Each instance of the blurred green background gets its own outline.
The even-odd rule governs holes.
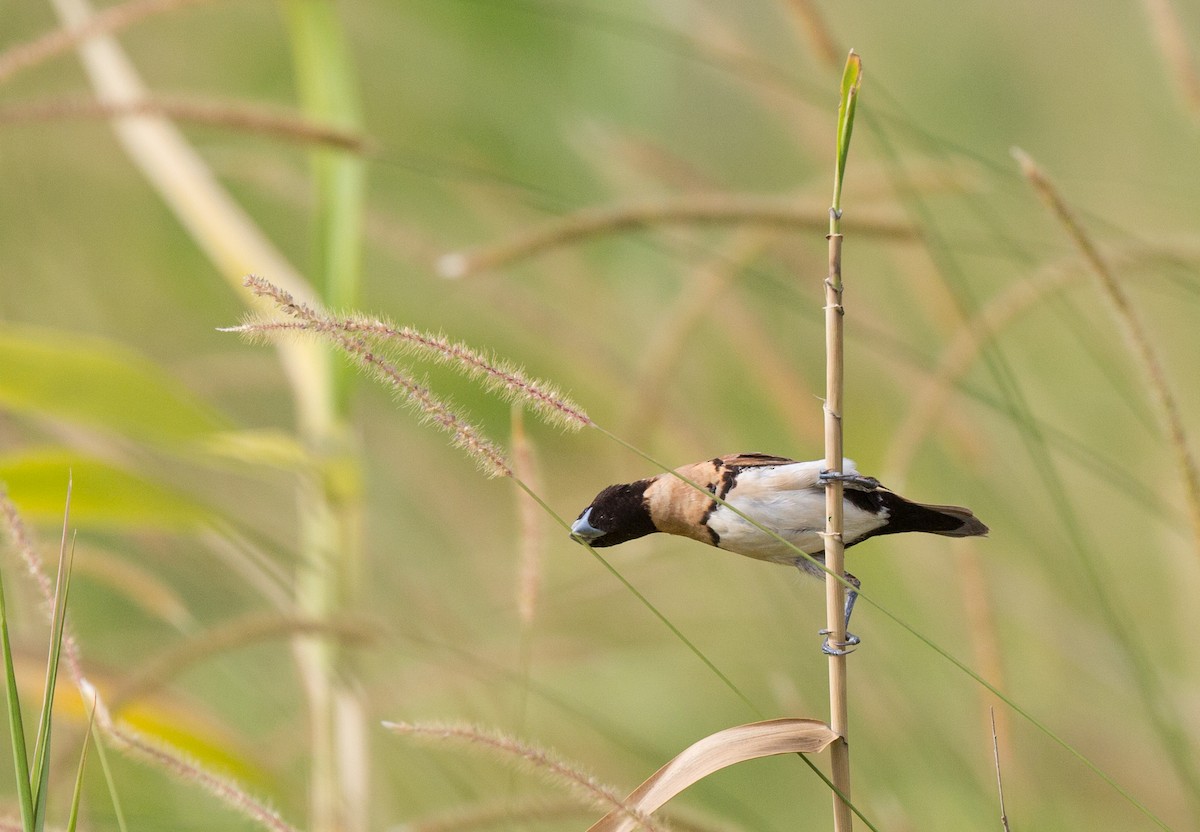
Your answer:
[[[1174,34],[1199,61],[1200,5],[1176,3],[1174,22],[1155,26],[1156,3],[811,3],[834,56],[823,53],[808,3],[599,0],[346,0],[332,7],[354,74],[348,81],[369,139],[355,307],[490,350],[563,387],[600,424],[670,466],[743,450],[811,459],[821,455],[823,214],[831,189],[837,82],[849,46],[864,56],[865,78],[844,195],[847,362],[846,448],[862,469],[915,499],[969,505],[993,528],[990,540],[888,537],[852,550],[848,561],[870,597],[994,683],[1176,830],[1200,826],[1196,752],[1200,747],[1200,562],[1179,468],[1143,372],[1076,245],[1022,177],[1009,148],[1024,148],[1054,181],[1110,262],[1149,333],[1188,429],[1200,428],[1197,143],[1200,104],[1163,45]],[[755,705],[757,715],[546,513],[522,531],[517,487],[481,477],[472,461],[394,402],[388,391],[351,369],[342,448],[313,448],[318,474],[294,460],[295,405],[275,350],[216,330],[240,321],[248,293],[233,289],[100,118],[0,123],[0,477],[44,542],[55,542],[68,469],[73,469],[79,545],[71,616],[91,677],[111,693],[170,651],[244,633],[129,701],[145,728],[245,782],[301,828],[311,828],[313,746],[305,687],[287,638],[253,635],[263,616],[296,614],[312,484],[349,469],[345,511],[359,579],[325,595],[329,617],[371,635],[342,645],[327,683],[360,694],[363,743],[343,737],[370,766],[360,781],[370,829],[480,828],[432,823],[455,812],[497,810],[496,829],[581,829],[603,812],[534,818],[565,790],[506,761],[387,734],[380,720],[476,722],[551,748],[624,793],[700,736],[763,716],[826,716],[822,587],[797,573],[659,535],[604,553]],[[996,704],[1007,811],[1015,829],[1150,829],[1156,824],[1078,760],[866,601],[854,622],[865,643],[849,663],[855,804],[882,830],[999,829],[989,707]],[[294,52],[303,2],[212,1],[159,13],[119,33],[119,41],[153,94],[282,109],[302,107]],[[311,146],[234,128],[180,123],[188,142],[261,230],[326,299],[331,296]],[[492,245],[588,206],[639,205],[716,194],[786,198],[814,209],[809,227],[723,222],[669,224],[594,236],[452,281],[437,273],[441,255]],[[795,757],[747,762],[701,782],[671,805],[706,830],[828,829],[826,787]],[[567,434],[525,417],[537,492],[569,522],[602,486],[655,473],[649,464],[596,430]],[[113,774],[131,828],[252,828],[192,784],[120,758]],[[3,79],[0,109],[92,93],[76,55],[68,52]],[[507,446],[513,410],[443,366],[415,369]],[[32,685],[45,636],[38,599],[13,558],[4,559]],[[50,2],[0,2],[0,47],[11,50],[59,26]],[[91,829],[117,828],[102,776],[93,766],[84,803]],[[534,618],[518,615],[522,550],[541,551]],[[81,726],[64,706],[60,800],[66,801]],[[929,384],[957,356],[966,356],[942,398]],[[878,235],[855,215],[890,219],[908,235]]]

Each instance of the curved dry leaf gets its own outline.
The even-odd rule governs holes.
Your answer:
[[[652,813],[689,786],[715,772],[738,763],[766,756],[790,753],[815,753],[823,750],[839,737],[822,721],[803,718],[781,718],[733,727],[708,736],[690,746],[661,768],[626,798],[621,810],[614,810],[589,828],[588,832],[627,832],[636,828],[636,822],[629,812],[646,815]]]

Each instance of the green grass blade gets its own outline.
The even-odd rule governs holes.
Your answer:
[[[41,714],[34,750],[31,777],[32,796],[35,805],[34,828],[40,830],[45,824],[49,785],[49,766],[53,708],[62,643],[64,639],[66,611],[74,549],[74,539],[68,540],[72,484],[69,478],[63,521],[63,534],[61,543],[53,611],[52,628]]]
[[[119,832],[128,832],[128,828],[112,774],[102,736],[93,725],[92,734],[92,740],[96,747],[99,761],[113,808]]]
[[[10,735],[16,773],[18,802],[20,807],[23,829],[32,832],[34,825],[33,799],[30,785],[27,749],[24,736],[24,729],[9,636],[6,605],[4,600],[3,581],[0,577],[0,649],[2,649],[6,683],[8,712]]]
[[[837,124],[837,152],[833,207],[835,211],[840,211],[841,191],[852,132],[857,99],[862,81],[862,63],[860,57],[851,49],[843,74]]]
[[[337,5],[321,0],[287,0],[281,5],[289,30],[298,85],[304,113],[315,121],[354,131],[361,130],[362,123],[356,74]],[[361,247],[366,181],[365,161],[353,153],[330,148],[318,148],[311,154],[317,197],[317,234],[319,291],[326,306],[332,309],[352,309],[357,303],[361,273]],[[345,365],[338,365],[339,402],[344,406],[348,383],[354,377]]]
[[[84,773],[90,744],[95,724],[95,719],[97,704],[93,696],[88,728],[83,738],[80,758],[73,792],[71,809],[66,830],[70,832],[76,832],[83,785]]]

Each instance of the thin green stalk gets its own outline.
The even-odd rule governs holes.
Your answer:
[[[128,827],[107,755],[102,735],[97,727],[93,725],[91,732],[92,741],[96,747],[101,768],[113,808],[119,832],[128,832]]]
[[[89,720],[88,728],[83,737],[79,763],[77,769],[76,778],[72,798],[72,802],[67,827],[67,832],[75,832],[78,824],[79,810],[83,788],[84,774],[95,721],[97,707],[95,699],[93,699]]]
[[[361,279],[361,244],[363,221],[366,166],[360,155],[330,148],[317,148],[311,155],[317,198],[317,271],[322,280],[317,290],[328,309],[349,309],[356,307]],[[357,133],[362,129],[357,80],[350,54],[350,48],[339,19],[337,6],[327,0],[284,0],[283,9],[289,29],[297,78],[304,112],[315,123],[327,124]],[[347,380],[344,375],[339,386],[344,405]]]
[[[316,461],[316,471],[301,485],[301,558],[296,589],[298,606],[304,614],[319,618],[336,617],[357,606],[361,576],[361,462],[346,422],[351,375],[345,362],[330,362],[326,367],[334,394],[318,427],[303,436]],[[309,701],[312,734],[311,825],[316,832],[364,832],[368,827],[369,760],[365,714],[350,657],[334,641],[307,639],[296,644],[296,651]],[[361,127],[356,77],[337,5],[324,0],[283,0],[281,8],[288,26],[303,109],[309,119],[356,131]],[[315,149],[311,157],[317,196],[317,254],[318,292],[326,308],[344,309],[356,306],[359,288],[365,164],[356,156],[330,148]]]

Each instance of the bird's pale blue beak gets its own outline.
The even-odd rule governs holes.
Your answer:
[[[588,508],[571,526],[571,535],[586,542],[593,540],[603,535],[603,531],[595,528],[588,522],[592,509]]]

